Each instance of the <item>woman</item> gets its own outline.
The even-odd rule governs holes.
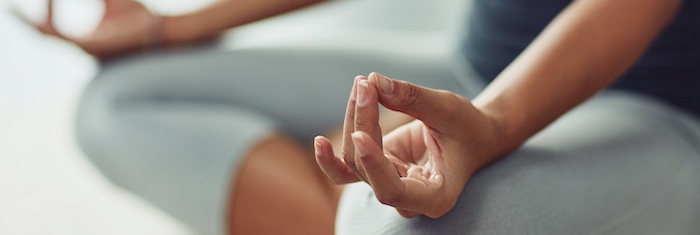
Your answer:
[[[350,83],[339,79],[352,71],[380,70],[428,86],[452,91],[433,90],[376,74],[356,77],[347,107],[343,132],[334,138],[317,137],[315,144],[317,162],[334,184],[365,180],[372,188],[357,183],[345,188],[339,207],[336,230],[340,233],[394,233],[398,234],[451,233],[696,233],[700,185],[694,182],[700,167],[700,125],[697,119],[697,93],[700,46],[691,39],[698,36],[698,2],[638,0],[540,1],[475,0],[463,54],[483,79],[496,79],[471,102],[455,93],[466,95],[466,90],[445,67],[379,60],[370,55],[339,58],[322,54],[300,56],[294,53],[241,52],[224,58],[226,65],[214,64],[199,55],[184,60],[172,59],[145,67],[134,64],[104,71],[88,88],[79,115],[79,141],[90,157],[111,179],[206,233],[221,233],[225,224],[231,233],[332,233],[340,189],[325,179],[298,141],[332,126],[343,98],[336,94]],[[167,69],[187,66],[205,71],[231,70],[234,74],[175,73]],[[414,121],[404,117],[379,116],[378,104],[418,119]],[[574,110],[570,110],[610,85],[625,92],[606,92]],[[251,60],[287,66],[274,71]],[[535,137],[531,137],[566,113],[569,113]],[[382,138],[384,131],[399,127]]]
[[[433,233],[516,234],[569,234],[573,233],[644,234],[658,233],[681,234],[698,233],[700,227],[692,222],[699,217],[699,185],[692,179],[699,174],[698,130],[700,60],[700,46],[697,42],[700,6],[694,1],[530,1],[526,3],[505,1],[475,1],[465,53],[482,77],[496,79],[471,102],[450,93],[404,84],[378,76],[359,83],[354,112],[348,112],[346,123],[356,123],[344,136],[353,141],[343,146],[345,155],[333,158],[328,141],[322,137],[316,140],[318,161],[328,176],[338,183],[366,180],[381,203],[393,206],[404,217],[427,216],[438,220],[425,219],[403,220],[366,196],[371,190],[361,186],[346,189],[340,206],[338,230],[344,233],[381,233],[410,234]],[[377,101],[388,108],[406,113],[421,120],[405,125],[382,138],[375,123]],[[532,136],[577,105],[614,82],[613,88],[632,92],[607,92],[578,108],[536,137]],[[506,155],[512,156],[477,174],[473,174]],[[535,38],[536,34],[552,17],[553,21]]]

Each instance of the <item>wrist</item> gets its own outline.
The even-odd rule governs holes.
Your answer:
[[[494,133],[492,142],[494,142],[494,150],[493,155],[499,158],[510,153],[519,147],[524,141],[517,134],[517,128],[513,128],[522,120],[521,112],[510,113],[506,112],[508,109],[494,100],[486,101],[478,98],[474,100],[474,106],[486,117],[487,121]]]
[[[165,17],[151,13],[149,29],[147,33],[148,40],[147,41],[146,48],[159,48],[165,44],[163,32]]]
[[[169,46],[175,46],[212,39],[219,35],[221,30],[216,29],[216,31],[210,22],[206,21],[205,17],[201,16],[202,13],[193,13],[191,14],[162,17],[161,30],[162,45]]]

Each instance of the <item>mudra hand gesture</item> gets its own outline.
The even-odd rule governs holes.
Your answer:
[[[402,81],[391,79],[373,72],[368,78],[360,76],[356,78],[349,100],[344,125],[344,136],[341,156],[335,156],[331,143],[327,138],[320,136],[315,139],[316,160],[327,176],[337,184],[342,184],[362,180],[370,184],[380,202],[395,207],[403,217],[414,217],[421,214],[433,218],[441,217],[452,209],[467,182],[474,172],[486,165],[499,154],[500,145],[499,140],[500,131],[493,119],[476,107],[465,98],[447,91],[429,89]],[[380,103],[388,109],[405,113],[417,119],[396,129],[383,137],[378,123]]]
[[[49,0],[46,20],[42,23],[34,25],[38,30],[47,35],[54,36],[74,43],[88,53],[100,57],[109,57],[136,50],[146,48],[151,45],[160,43],[157,32],[152,32],[159,27],[159,18],[151,13],[147,8],[140,3],[132,0],[104,0],[105,6],[105,13],[101,21],[93,33],[86,37],[69,37],[61,33],[55,28],[54,19],[54,0]]]

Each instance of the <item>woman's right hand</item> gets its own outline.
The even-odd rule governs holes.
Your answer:
[[[33,25],[42,33],[60,38],[74,43],[90,54],[102,58],[114,56],[125,53],[146,48],[152,44],[160,43],[158,37],[160,32],[153,32],[154,29],[158,30],[159,19],[155,16],[144,6],[140,3],[132,0],[104,0],[105,6],[105,13],[101,21],[93,33],[86,37],[75,38],[66,36],[58,31],[55,27],[54,20],[54,0],[49,0],[46,20],[42,23]]]
[[[360,77],[356,80],[348,106],[345,124],[345,135],[342,156],[334,156],[330,141],[324,137],[317,137],[315,142],[317,162],[329,178],[339,184],[362,180],[370,184],[380,202],[395,207],[402,216],[411,217],[422,214],[434,218],[440,217],[453,208],[466,183],[474,172],[490,163],[503,153],[503,135],[496,120],[464,98],[447,91],[435,90],[392,79],[373,73],[368,79]],[[378,124],[379,116],[378,103],[390,109],[405,113],[418,119],[402,126],[383,137]]]

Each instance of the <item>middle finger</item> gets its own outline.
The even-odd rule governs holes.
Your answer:
[[[354,125],[357,94],[357,90],[358,82],[363,80],[366,81],[368,77],[362,76],[355,77],[353,87],[348,101],[344,123],[343,130],[343,139],[342,152],[339,154],[343,159],[345,163],[353,172],[359,179],[367,182],[366,178],[359,172],[356,165],[355,154],[355,148],[351,136],[355,129]]]
[[[382,133],[379,124],[378,94],[375,86],[367,80],[358,81],[357,90],[357,96],[355,110],[354,127],[355,131],[361,131],[368,134],[374,142],[378,144],[381,149],[382,145]],[[355,157],[355,163],[363,177],[367,179],[359,156],[356,152]]]

